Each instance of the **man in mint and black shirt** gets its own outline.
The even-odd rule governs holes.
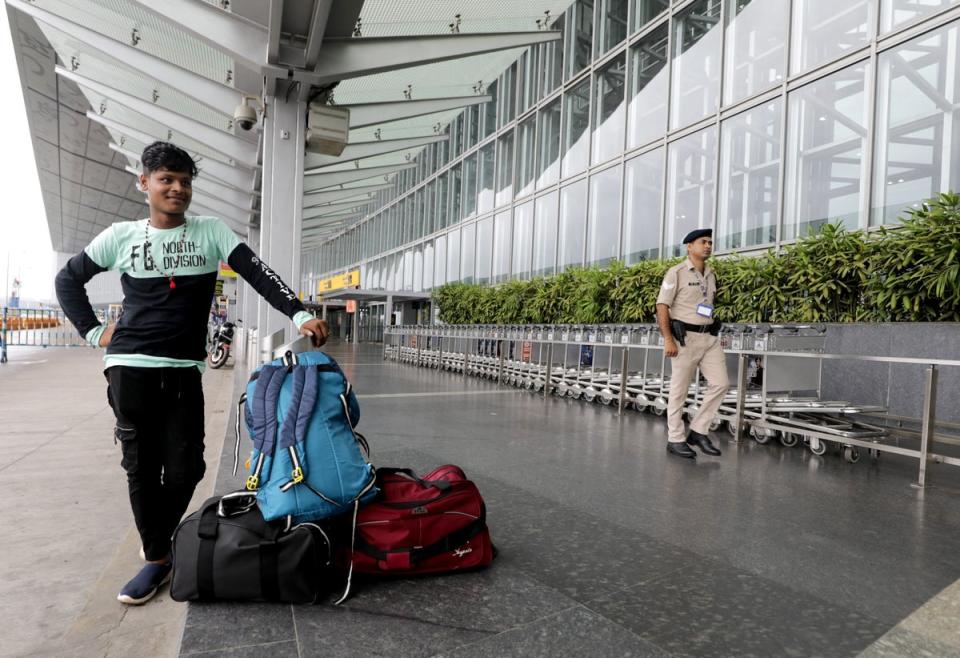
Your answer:
[[[70,259],[56,277],[57,296],[67,316],[92,345],[106,348],[105,362],[109,401],[117,419],[115,436],[122,449],[122,465],[127,474],[130,501],[148,565],[122,589],[117,599],[130,605],[148,601],[169,577],[171,536],[205,471],[203,456],[204,418],[201,376],[206,356],[206,326],[220,263],[223,259],[273,306],[294,321],[302,335],[310,336],[316,346],[322,345],[328,336],[326,324],[307,313],[294,292],[218,218],[186,216],[197,168],[189,154],[170,143],[156,142],[143,150],[140,183],[148,198],[150,217],[143,220],[117,223],[102,232],[80,253]],[[124,297],[122,314],[114,327],[99,324],[83,287],[94,275],[107,270],[120,270]]]

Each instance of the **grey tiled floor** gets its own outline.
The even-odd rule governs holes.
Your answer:
[[[443,577],[359,583],[346,605],[289,606],[256,604],[191,605],[181,648],[184,655],[365,656],[648,656],[669,655],[724,656],[856,656],[947,585],[960,578],[958,472],[933,466],[934,488],[921,492],[910,487],[916,463],[887,456],[877,463],[847,464],[834,454],[818,458],[803,450],[745,442],[736,446],[717,434],[724,456],[692,463],[665,455],[663,419],[631,412],[621,420],[609,408],[508,390],[500,394],[435,396],[423,393],[496,391],[496,384],[381,361],[378,347],[331,347],[360,396],[363,432],[371,442],[373,463],[427,469],[442,463],[458,463],[478,483],[487,501],[490,528],[501,555],[488,571]],[[221,493],[241,486],[230,474],[232,441],[228,443],[216,486]],[[901,648],[893,634],[872,655],[892,655]]]

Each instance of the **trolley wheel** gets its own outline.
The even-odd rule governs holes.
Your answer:
[[[751,436],[754,438],[756,442],[762,445],[769,443],[772,437],[763,430],[759,428],[755,427],[751,427],[750,432]]]
[[[726,421],[726,428],[731,437],[736,437],[738,430],[736,423],[733,421]]]
[[[792,447],[796,446],[799,442],[800,438],[798,434],[790,432],[784,432],[780,434],[779,440],[781,444],[785,447]]]
[[[857,463],[860,459],[860,452],[858,446],[843,446],[843,459],[849,463]]]
[[[650,408],[655,415],[660,416],[664,416],[666,413],[666,408],[653,404]]]
[[[723,421],[719,417],[714,417],[711,421],[708,427],[709,431],[715,431],[719,429]]]
[[[821,456],[825,454],[828,450],[828,446],[826,441],[821,438],[818,442],[818,446],[815,448],[813,443],[811,442],[810,446],[810,450],[814,455]]]

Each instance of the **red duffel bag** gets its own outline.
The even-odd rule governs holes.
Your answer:
[[[381,493],[374,501],[361,507],[357,515],[352,565],[354,572],[372,574],[410,575],[444,573],[488,566],[493,560],[494,550],[486,523],[485,504],[475,484],[468,479],[460,467],[446,464],[420,478],[411,469],[377,468],[377,484]]]

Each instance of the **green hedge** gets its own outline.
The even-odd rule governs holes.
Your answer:
[[[710,260],[719,277],[716,316],[723,321],[765,322],[942,321],[960,321],[960,195],[945,193],[905,212],[900,224],[870,232],[845,230],[840,224],[824,224],[819,231],[783,248],[758,256],[735,256]],[[642,262],[628,267],[617,262],[606,268],[574,268],[550,277],[511,281],[494,287],[456,283],[439,287],[433,294],[442,322],[453,324],[580,324],[653,321],[655,302],[665,271],[681,259]]]

